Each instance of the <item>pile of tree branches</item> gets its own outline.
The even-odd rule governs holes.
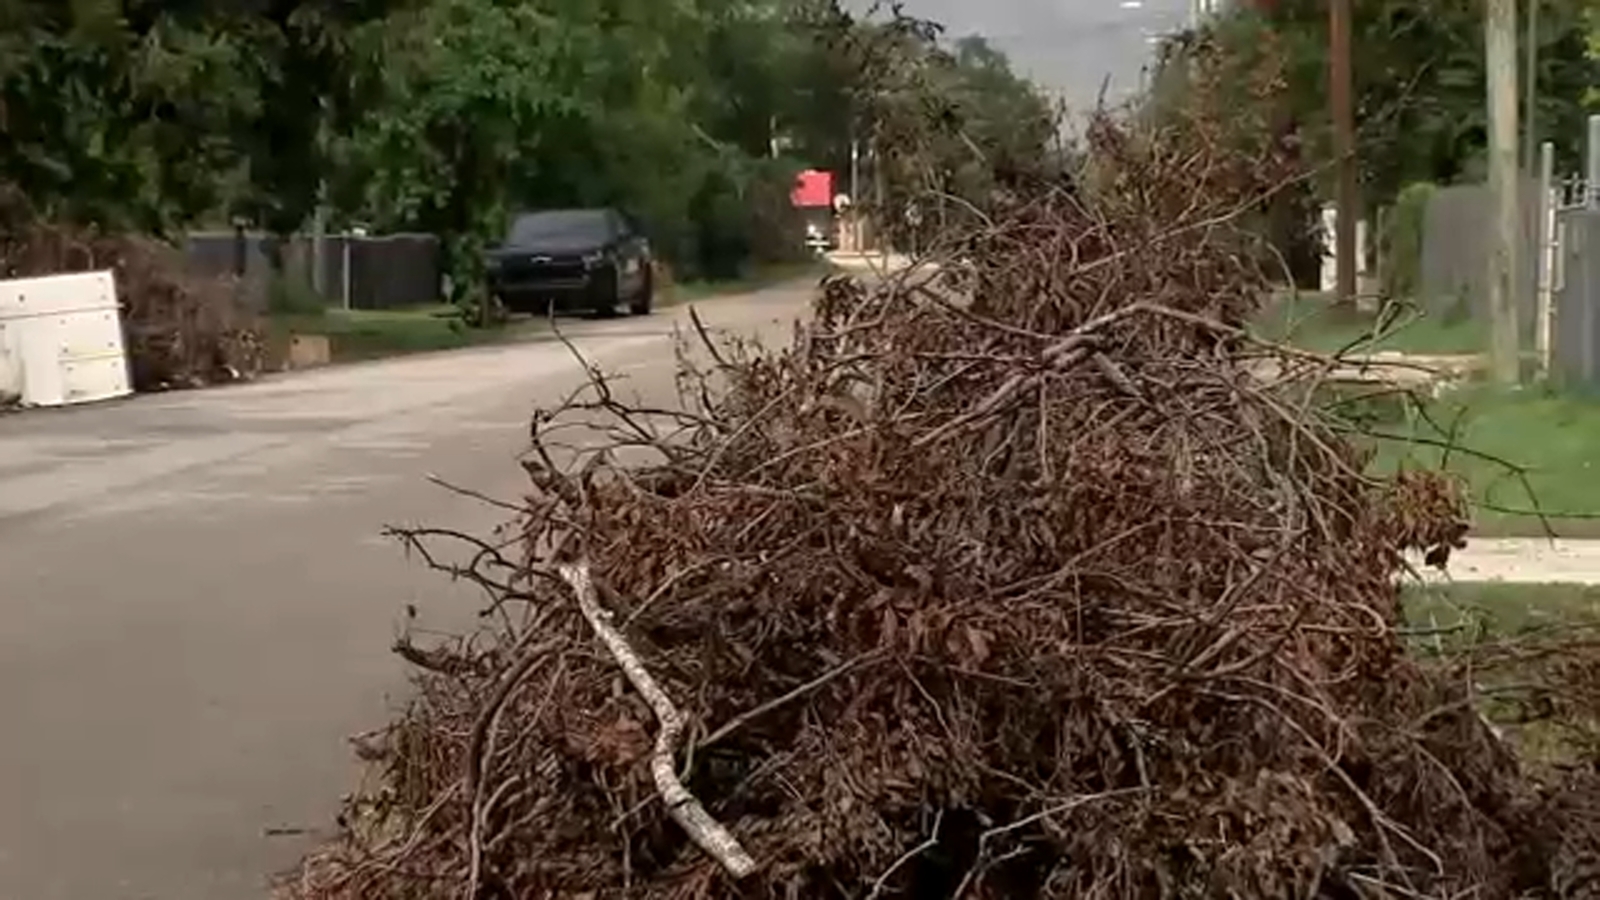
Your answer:
[[[363,752],[380,765],[381,785],[350,800],[341,837],[311,856],[285,888],[292,898],[799,896],[803,897],[1510,896],[1554,881],[1554,837],[1581,816],[1535,787],[1475,708],[1472,681],[1415,660],[1404,642],[1397,580],[1408,548],[1444,558],[1466,530],[1454,483],[1426,474],[1374,479],[1342,421],[1307,400],[1333,360],[1254,340],[1243,325],[1267,290],[1257,238],[1236,226],[1242,212],[1299,175],[1270,136],[1245,153],[1230,110],[1198,106],[1185,126],[1138,132],[1104,117],[1088,133],[1094,168],[1079,189],[1023,197],[967,241],[969,275],[960,288],[918,271],[875,285],[830,278],[792,344],[776,353],[708,340],[681,365],[682,411],[625,403],[599,371],[583,393],[535,420],[529,496],[510,541],[484,539],[464,569],[495,598],[484,632],[440,648],[403,647],[418,668],[416,700]],[[1264,385],[1249,373],[1260,357],[1297,377]],[[564,464],[560,435],[582,426],[587,450]],[[433,553],[423,533],[406,532],[413,548]]]
[[[105,270],[114,272],[133,389],[151,391],[202,386],[246,379],[259,373],[266,363],[266,345],[260,321],[241,307],[231,280],[197,277],[188,273],[180,250],[154,239],[106,233],[42,220],[19,190],[0,184],[0,278],[22,278]]]

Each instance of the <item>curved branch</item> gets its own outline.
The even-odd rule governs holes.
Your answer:
[[[560,566],[560,573],[574,592],[582,614],[633,685],[650,705],[660,724],[652,756],[651,767],[657,791],[671,816],[700,848],[713,858],[736,880],[752,874],[758,866],[731,833],[708,814],[700,803],[680,781],[675,771],[675,755],[685,724],[682,715],[611,622],[612,614],[600,605],[588,564],[580,563]]]

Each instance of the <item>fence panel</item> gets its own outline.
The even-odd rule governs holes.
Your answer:
[[[1486,185],[1474,184],[1442,187],[1431,195],[1425,213],[1420,280],[1421,297],[1415,298],[1429,314],[1443,318],[1467,315],[1484,322],[1488,320],[1488,266],[1491,231],[1494,225],[1493,200]],[[1522,185],[1521,204],[1523,208],[1524,271],[1525,289],[1519,293],[1519,320],[1525,339],[1532,337],[1537,289],[1537,268],[1533,263],[1538,243],[1537,223],[1541,208],[1538,183],[1530,178]]]
[[[1600,210],[1574,207],[1559,211],[1557,215],[1558,242],[1553,300],[1552,375],[1563,384],[1592,389],[1600,386]]]
[[[350,259],[353,308],[376,309],[423,305],[438,302],[440,298],[441,266],[440,242],[436,236],[427,234],[397,234],[377,237],[357,238],[352,241]]]
[[[359,237],[339,234],[324,237],[323,296],[330,307],[344,306],[346,286],[351,309],[385,309],[434,303],[440,299],[441,257],[438,237],[427,234],[404,234]],[[246,288],[243,293],[258,311],[264,311],[275,258],[281,263],[283,276],[307,288],[311,287],[312,240],[302,234],[286,239],[259,233],[246,233],[243,244],[243,273],[238,272],[240,252],[237,236],[231,232],[201,232],[188,235],[186,252],[191,271],[201,275],[241,274]],[[348,286],[345,270],[348,259]]]

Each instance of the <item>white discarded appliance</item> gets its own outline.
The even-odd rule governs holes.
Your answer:
[[[0,404],[17,403],[26,406],[60,406],[121,397],[132,392],[113,274],[102,271],[0,281]]]

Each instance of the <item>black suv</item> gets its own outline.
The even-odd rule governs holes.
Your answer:
[[[509,312],[588,312],[608,317],[624,306],[633,314],[650,313],[653,297],[653,260],[649,244],[631,217],[612,208],[529,212],[515,216],[503,245],[487,253],[488,288]]]

